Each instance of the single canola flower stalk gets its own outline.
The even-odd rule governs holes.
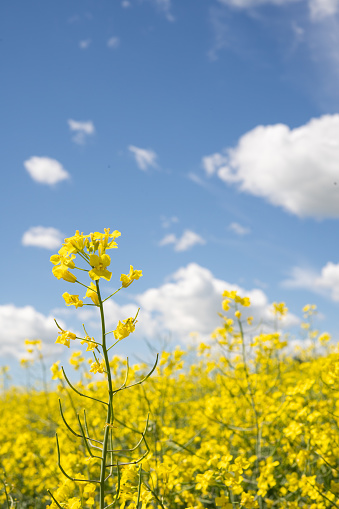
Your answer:
[[[77,478],[68,474],[62,463],[62,452],[58,436],[56,435],[59,468],[67,479],[74,482],[85,483],[84,493],[89,493],[88,504],[93,505],[95,498],[96,487],[99,491],[99,509],[115,505],[124,489],[121,477],[119,461],[122,451],[113,448],[113,434],[116,427],[113,402],[117,393],[142,383],[154,372],[158,359],[158,355],[151,371],[139,381],[127,385],[129,368],[127,359],[125,383],[119,387],[114,387],[108,353],[111,348],[134,332],[137,321],[137,315],[120,320],[114,330],[106,332],[104,309],[104,302],[142,276],[142,271],[134,269],[132,264],[128,275],[122,274],[120,280],[122,284],[115,292],[102,300],[100,285],[101,279],[111,281],[112,273],[109,269],[111,258],[105,251],[117,248],[116,240],[121,234],[116,229],[112,233],[108,227],[103,233],[96,232],[85,235],[77,230],[74,236],[67,238],[58,253],[49,258],[54,265],[52,271],[55,277],[86,288],[86,295],[63,293],[66,306],[75,306],[76,309],[87,305],[97,307],[101,325],[101,339],[88,336],[84,325],[85,337],[79,337],[73,332],[62,329],[58,323],[59,333],[56,343],[62,344],[69,348],[72,341],[78,340],[87,346],[87,350],[93,354],[90,372],[103,374],[107,383],[107,400],[99,399],[79,391],[69,380],[63,367],[59,368],[59,361],[52,366],[53,379],[64,377],[70,388],[81,397],[93,400],[93,404],[100,403],[106,410],[105,422],[102,440],[89,436],[87,420],[82,423],[78,414],[80,433],[75,432],[66,420],[60,402],[60,411],[62,419],[68,430],[78,438],[83,439],[87,451],[91,459],[98,459],[100,463],[100,471],[97,478],[86,478],[80,474]],[[147,455],[149,450],[145,435],[147,424],[136,447],[129,449],[123,449],[124,455],[142,446],[145,451],[140,453],[140,457],[123,463],[123,465],[138,465]],[[70,497],[67,503],[67,509],[77,509],[83,506],[79,497]],[[56,497],[48,490],[52,500],[50,509],[66,507],[64,502],[59,503]],[[142,470],[140,465],[139,471],[139,486],[136,507],[138,507],[141,495],[147,493],[141,488],[141,476]],[[111,499],[112,488],[114,493],[112,502],[105,507],[109,489]],[[75,364],[81,352],[76,352],[71,361]],[[115,475],[117,479],[115,487],[108,483]],[[86,272],[89,280],[84,282],[79,280]],[[80,271],[80,276],[76,275],[73,271]],[[86,267],[78,266],[79,262]],[[108,337],[112,337],[111,345]],[[92,301],[87,303],[86,298]],[[97,454],[98,448],[101,455]]]

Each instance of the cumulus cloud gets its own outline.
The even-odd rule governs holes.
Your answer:
[[[111,49],[115,49],[119,47],[120,43],[120,38],[116,36],[109,38],[107,42],[107,46]]]
[[[283,124],[258,126],[241,137],[236,147],[225,149],[222,154],[215,154],[203,158],[203,165],[208,176],[215,174],[226,183],[237,186],[239,190],[263,198],[268,202],[300,217],[331,218],[339,217],[339,191],[338,172],[339,150],[339,113],[312,119],[303,126],[293,129]]]
[[[63,167],[61,163],[54,159],[45,157],[34,156],[24,162],[25,169],[27,170],[31,178],[37,182],[50,185],[53,185],[60,181],[70,178],[69,174]]]
[[[209,270],[195,263],[191,263],[175,272],[166,283],[157,288],[152,288],[137,296],[136,300],[141,309],[138,319],[143,333],[148,337],[159,336],[159,332],[170,332],[174,337],[184,341],[189,341],[190,333],[195,332],[202,336],[208,336],[221,323],[218,314],[221,309],[222,294],[225,289],[237,291],[239,295],[250,297],[252,307],[244,309],[244,316],[251,314],[257,324],[261,320],[272,323],[272,317],[271,306],[264,292],[260,289],[245,290],[237,285],[215,278]],[[289,313],[284,322],[285,325],[295,325],[299,320]]]
[[[174,244],[174,250],[178,252],[187,250],[198,244],[205,244],[206,242],[201,236],[190,230],[185,230],[181,237],[177,238],[174,234],[169,234],[164,237],[159,243],[160,246],[162,246],[170,244]]]
[[[130,152],[134,153],[135,160],[138,166],[141,170],[146,170],[150,167],[157,167],[156,161],[157,157],[157,155],[153,150],[149,149],[144,149],[131,145],[128,148]]]
[[[89,47],[91,43],[91,39],[87,39],[85,40],[81,40],[79,43],[79,48],[84,50],[89,48],[87,47]]]
[[[32,306],[17,307],[12,304],[9,304],[0,306],[0,351],[1,355],[11,355],[15,357],[20,358],[25,351],[24,342],[25,339],[40,339],[49,345],[49,351],[55,342],[57,335],[57,331],[54,319],[51,315],[46,316],[39,312]],[[64,323],[61,320],[60,326],[65,327]]]
[[[291,272],[290,278],[289,278],[282,282],[282,286],[292,288],[304,288],[324,296],[327,296],[335,302],[339,302],[339,263],[328,262],[318,273],[312,269],[298,267],[294,267]]]
[[[45,248],[50,250],[54,250],[60,247],[63,241],[64,236],[60,231],[52,227],[46,227],[39,226],[35,227],[32,227],[23,234],[22,241],[23,246],[35,246]]]
[[[76,121],[72,119],[68,119],[68,123],[70,130],[74,132],[75,134],[73,138],[72,138],[74,142],[80,144],[84,144],[88,136],[94,135],[95,131],[95,129],[92,121]]]
[[[233,231],[235,233],[240,236],[242,236],[246,235],[250,233],[250,229],[243,226],[236,222],[232,222],[229,226],[229,229]]]
[[[331,16],[335,14],[339,11],[339,0],[308,0],[308,4],[311,20],[317,20],[325,18],[323,17]],[[302,0],[218,0],[221,4],[241,9],[257,7],[263,5],[269,4],[279,6],[300,2]]]

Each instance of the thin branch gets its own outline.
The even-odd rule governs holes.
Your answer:
[[[47,489],[47,491],[51,497],[58,507],[58,508],[63,509],[63,508],[57,501],[54,497],[49,489]]]
[[[75,436],[81,438],[82,436],[74,431],[69,425],[66,420],[63,413],[60,399],[59,397],[59,403],[60,413],[64,423],[71,433]],[[85,437],[89,440],[102,444],[102,442],[98,440],[93,439],[89,437]],[[88,435],[88,431],[86,426],[86,432]],[[100,449],[101,451],[101,448],[97,448]],[[91,446],[94,447],[96,446]]]
[[[156,367],[158,362],[159,354],[157,354],[155,363],[151,370],[144,378],[139,381],[132,384],[128,386],[122,387],[113,392],[115,394],[121,390],[128,389],[135,386],[142,384],[143,382],[149,378],[154,371]]]
[[[66,473],[61,464],[60,457],[60,449],[57,432],[56,434],[57,451],[58,455],[58,465],[62,473],[70,480],[74,482],[85,482],[100,483],[100,480],[82,479],[73,478]]]
[[[105,402],[96,398],[94,398],[90,396],[80,393],[77,389],[75,389],[68,379],[66,375],[63,367],[61,367],[62,370],[65,378],[68,384],[73,390],[75,392],[81,396],[84,397],[88,398],[101,403],[107,406],[108,406],[108,403]]]
[[[77,414],[77,416],[78,420],[82,435],[82,437],[85,443],[86,448],[89,454],[92,458],[96,458],[101,460],[102,458],[98,456],[93,455],[93,454],[87,441],[87,438],[84,433],[83,427],[80,420],[79,414]]]
[[[138,443],[132,448],[125,448],[113,450],[108,450],[107,452],[115,454],[116,453],[120,452],[127,451],[131,452],[135,450],[139,447],[143,440],[146,434],[147,429],[149,420],[149,414],[148,414],[145,427],[141,437]]]

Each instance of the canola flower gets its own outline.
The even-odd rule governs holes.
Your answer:
[[[164,352],[145,389],[140,381],[147,377],[147,365],[128,366],[128,361],[117,356],[110,357],[108,365],[98,351],[102,351],[102,339],[85,335],[70,341],[92,347],[90,364],[81,350],[75,350],[70,357],[70,364],[80,375],[80,381],[74,385],[75,393],[67,387],[65,372],[57,361],[50,369],[59,386],[49,394],[50,408],[46,404],[46,393],[39,391],[24,392],[11,387],[3,393],[0,417],[0,475],[3,479],[0,495],[0,507],[37,508],[58,507],[46,493],[46,487],[52,488],[54,497],[63,509],[100,508],[100,484],[88,481],[101,473],[103,437],[107,436],[107,460],[113,453],[116,459],[106,471],[114,475],[105,481],[104,507],[127,509],[240,509],[325,509],[339,506],[339,348],[329,344],[330,334],[316,331],[313,321],[315,308],[310,306],[311,315],[304,318],[311,327],[302,330],[311,341],[309,346],[292,353],[285,350],[289,339],[278,328],[262,329],[249,320],[251,301],[233,292],[225,292],[223,299],[228,300],[225,313],[220,316],[221,323],[211,335],[210,340],[197,346],[198,356],[191,360],[192,352],[181,348]],[[107,399],[108,371],[116,387],[123,389],[114,393],[113,419],[101,418],[99,410]],[[62,467],[68,476],[64,477],[55,461],[54,431],[58,433]],[[272,310],[272,323],[276,325],[275,318],[287,313],[285,303],[278,303]],[[120,321],[127,333],[135,322],[132,318]],[[112,334],[112,344],[119,340],[119,322]],[[62,401],[62,423],[60,418],[57,394]],[[79,233],[76,246],[86,246]],[[124,389],[134,384],[134,392]],[[149,412],[150,416],[145,427],[145,415]],[[38,352],[37,345],[26,345]],[[146,455],[138,451],[143,444]],[[76,409],[82,405],[82,412],[77,415]]]

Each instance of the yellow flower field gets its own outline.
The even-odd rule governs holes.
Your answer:
[[[58,362],[51,367],[51,378],[57,381],[57,388],[52,389],[50,384],[37,390],[12,387],[2,391],[0,419],[0,507],[67,509],[114,507],[136,509],[156,508],[167,509],[299,508],[320,509],[339,506],[339,349],[329,344],[330,335],[312,329],[313,306],[305,306],[303,328],[312,346],[293,352],[288,346],[288,339],[280,330],[281,318],[288,312],[284,303],[275,303],[272,310],[276,326],[271,332],[264,326],[251,326],[251,317],[242,318],[251,306],[248,298],[226,289],[222,297],[224,315],[220,317],[220,327],[211,332],[211,339],[193,349],[162,352],[153,366],[137,365],[129,366],[126,360],[115,356],[112,346],[132,333],[137,325],[137,317],[122,317],[114,331],[105,331],[104,308],[99,287],[100,279],[111,279],[110,258],[105,251],[116,246],[115,239],[120,232],[84,235],[77,232],[52,259],[54,276],[86,287],[90,304],[83,302],[78,295],[63,294],[66,305],[96,305],[102,324],[102,338],[92,338],[84,331],[84,338],[59,328],[58,342],[70,348],[70,366],[62,368]],[[86,275],[91,282],[79,282],[74,272],[76,255],[90,266]],[[40,341],[26,342],[29,355],[38,364],[44,362],[40,349]],[[121,290],[141,277],[142,272],[131,267],[129,274],[121,276]],[[6,377],[6,370],[2,369],[2,379]],[[77,375],[69,374],[75,368]]]

